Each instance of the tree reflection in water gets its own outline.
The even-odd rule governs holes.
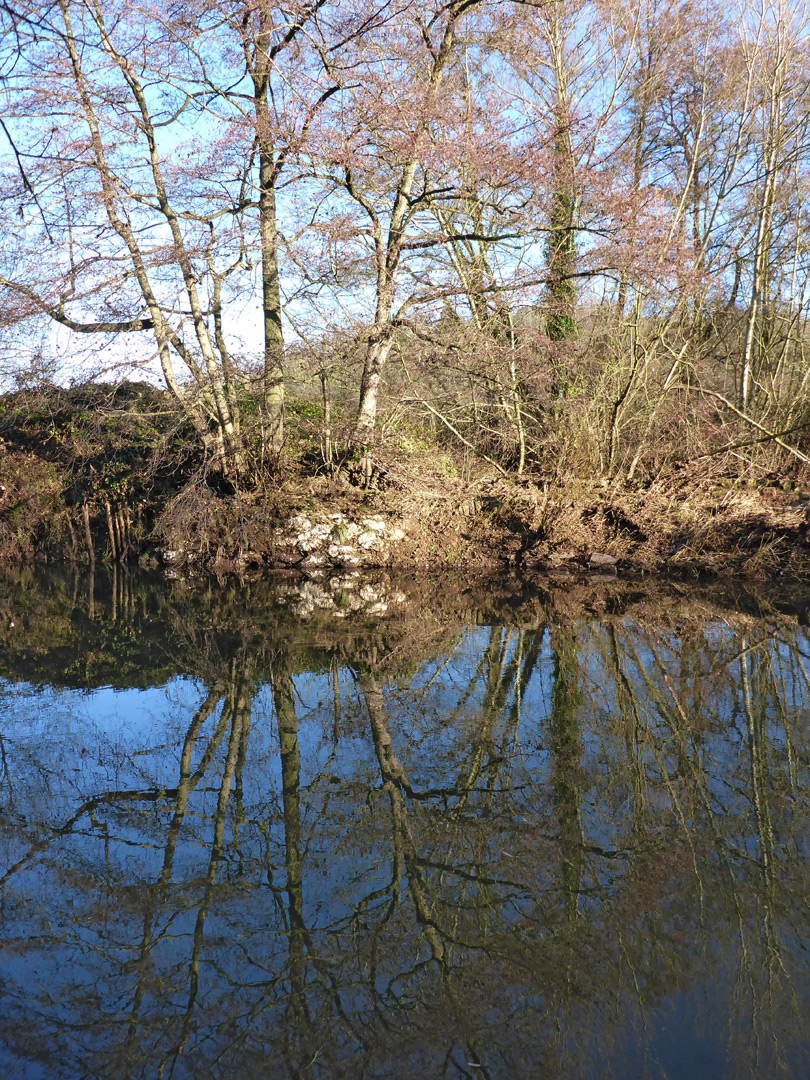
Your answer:
[[[327,585],[302,621],[294,584],[238,586],[145,583],[117,570],[112,581],[31,573],[1,581],[0,604],[22,615],[1,629],[2,921],[0,1037],[6,1072],[20,1077],[245,1077],[796,1076],[808,1074],[808,869],[810,644],[804,622],[775,600],[697,591],[649,596],[616,584],[558,592],[539,586],[438,589],[434,608],[422,583],[361,582],[375,616]]]

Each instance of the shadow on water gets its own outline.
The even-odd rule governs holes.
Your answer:
[[[0,1058],[7,1074],[22,1077],[667,1077],[788,1077],[810,1075],[809,907],[810,635],[805,597],[724,589],[579,583],[392,579],[385,574],[257,583],[164,582],[123,573],[47,572],[42,568],[0,577]]]

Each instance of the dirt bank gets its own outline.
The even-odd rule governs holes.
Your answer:
[[[255,490],[234,493],[216,489],[204,476],[199,453],[161,393],[129,383],[123,388],[86,387],[30,402],[7,394],[0,410],[0,559],[7,561],[135,562],[177,573],[198,570],[247,573],[271,570],[371,566],[405,569],[518,567],[554,575],[658,573],[810,578],[810,491],[794,482],[752,484],[732,476],[700,474],[676,467],[643,485],[562,475],[509,477],[455,461],[449,452],[417,454],[389,446],[375,449],[375,486],[367,491],[351,484],[352,471],[309,468],[291,454],[283,471]]]

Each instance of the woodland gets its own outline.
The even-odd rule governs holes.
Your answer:
[[[707,514],[745,495],[748,525],[760,514],[763,492],[790,492],[793,540],[807,533],[803,500],[810,450],[808,182],[810,178],[810,7],[785,0],[734,0],[729,5],[670,0],[189,0],[163,4],[98,0],[16,0],[0,5],[0,390],[1,481],[17,500],[37,469],[86,514],[135,497],[148,460],[175,492],[186,485],[253,499],[320,477],[334,490],[411,486],[429,473],[438,489],[485,481],[534,486],[548,511],[582,485],[626,502],[645,492],[647,521],[664,517],[663,494],[700,491]]]

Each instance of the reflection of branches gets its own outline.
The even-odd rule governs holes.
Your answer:
[[[506,672],[506,661],[511,633],[507,631],[504,638],[504,630],[500,627],[492,627],[487,648],[482,658],[484,681],[484,695],[481,710],[481,724],[476,734],[468,764],[455,785],[460,797],[455,809],[457,813],[461,811],[480,775],[485,757],[492,759],[494,752],[492,729],[506,698],[516,667],[516,661],[513,657]]]
[[[199,906],[193,934],[193,946],[189,966],[189,990],[181,1034],[176,1046],[167,1059],[172,1061],[168,1076],[173,1075],[176,1062],[187,1043],[192,1030],[192,1019],[199,988],[200,957],[203,945],[205,923],[213,900],[219,864],[222,856],[226,814],[245,722],[249,717],[251,702],[248,679],[244,672],[237,673],[235,660],[232,664],[224,713],[228,712],[230,721],[230,732],[214,818],[214,827],[202,901]],[[166,1063],[160,1070],[162,1076]]]
[[[113,806],[136,802],[157,803],[177,796],[177,789],[155,788],[148,790],[136,790],[110,791],[86,800],[62,826],[52,829],[49,835],[29,847],[25,855],[12,865],[0,879],[0,887],[4,886],[11,877],[22,869],[57,840],[61,839],[75,832],[78,824],[86,815],[92,819],[93,812],[103,806]]]
[[[767,978],[768,998],[772,998],[777,973],[789,980],[775,909],[777,853],[771,806],[773,778],[780,773],[772,756],[777,747],[784,747],[790,786],[796,788],[791,760],[793,740],[785,706],[803,683],[801,659],[797,660],[785,626],[760,627],[708,646],[699,635],[679,641],[648,633],[644,639],[638,630],[620,646],[616,630],[610,630],[613,677],[623,706],[642,697],[654,721],[647,728],[645,742],[678,819],[680,833],[690,850],[693,870],[703,904],[712,896],[704,851],[699,846],[699,836],[711,837],[724,890],[735,921],[739,940],[740,986],[747,985],[753,1014],[751,1053],[755,1059],[760,1050],[762,977]],[[764,947],[760,953],[753,947],[745,886],[754,886]],[[733,742],[724,747],[725,758],[714,761],[707,749],[707,731],[731,732]],[[754,836],[741,823],[734,827],[737,806],[748,803],[754,824]],[[784,1061],[773,1019],[769,1025],[772,1061]],[[755,866],[762,880],[760,885],[746,871]],[[632,680],[623,669],[628,660],[636,672]],[[666,766],[669,751],[676,760],[674,771]],[[728,681],[725,698],[718,694],[722,680]],[[732,722],[740,716],[744,728],[736,732]],[[753,857],[746,840],[756,843],[757,858]],[[777,724],[783,728],[782,738],[775,739]],[[793,704],[794,713],[802,709],[798,699]],[[733,801],[722,798],[726,790]],[[706,944],[710,930],[704,926]],[[637,721],[641,712],[634,705]],[[732,744],[739,756],[731,755]]]
[[[669,1002],[717,988],[717,1004],[698,1022],[710,1025],[725,1012],[736,1074],[745,1074],[745,1055],[761,1054],[761,1070],[788,1061],[776,1039],[794,1007],[799,1046],[806,1012],[802,983],[807,967],[792,944],[806,936],[807,688],[798,653],[807,634],[781,619],[686,627],[618,615],[586,620],[554,612],[532,628],[475,627],[453,638],[453,650],[400,677],[373,667],[368,633],[356,634],[365,664],[337,669],[348,644],[299,653],[276,636],[223,660],[227,642],[200,631],[198,654],[212,678],[180,736],[122,758],[135,777],[65,813],[59,769],[50,767],[46,809],[17,806],[27,848],[7,877],[3,912],[7,955],[18,950],[49,975],[67,949],[79,972],[45,986],[15,988],[14,957],[7,966],[10,1003],[2,1032],[51,1029],[56,1076],[73,1068],[69,1047],[80,1025],[93,1054],[122,1053],[116,1065],[125,1074],[217,1076],[226,1066],[246,1077],[266,1075],[270,1053],[283,1076],[381,1075],[392,1060],[413,1075],[479,1075],[501,1055],[497,1074],[517,1076],[528,1059],[542,1076],[585,1075],[591,1050],[603,1060],[614,1037],[650,1047]],[[36,768],[15,739],[7,744],[18,805]],[[168,763],[170,787],[138,780],[147,761]],[[31,881],[59,882],[67,902],[32,896]],[[272,699],[272,714],[251,715],[252,686],[267,679],[258,706]],[[48,928],[23,939],[21,907]],[[152,859],[155,866],[145,885],[137,867]],[[86,973],[98,971],[98,991],[88,994]],[[56,827],[37,824],[54,804]],[[106,830],[105,816],[121,824],[120,837]],[[52,1019],[57,989],[64,1022]],[[119,583],[118,621],[126,610]],[[467,1040],[470,1029],[487,1054]]]
[[[481,774],[486,773],[485,799],[484,806],[487,811],[492,811],[492,801],[503,763],[509,760],[508,744],[514,739],[520,720],[521,703],[538,662],[542,647],[544,631],[540,628],[529,632],[519,631],[517,645],[510,653],[511,633],[494,626],[490,631],[490,640],[465,696],[469,695],[481,676],[484,681],[484,692],[480,712],[481,721],[476,731],[468,762],[456,783],[456,793],[459,797],[453,811],[457,815],[461,813],[473,792]],[[511,692],[512,696],[511,707],[506,717],[500,748],[496,746],[494,732]]]
[[[125,1048],[125,1057],[128,1062],[133,1059],[138,1021],[145,991],[150,956],[154,945],[154,922],[160,901],[171,877],[177,843],[191,793],[198,784],[204,773],[199,770],[192,777],[191,764],[195,743],[204,724],[216,709],[222,694],[223,686],[217,682],[211,689],[194,716],[185,736],[181,753],[179,784],[172,796],[175,800],[174,812],[170,823],[164,848],[163,864],[157,882],[150,888],[145,909],[139,954],[136,966],[140,974],[134,992]],[[206,752],[210,751],[210,741]]]
[[[450,976],[449,961],[444,939],[452,940],[449,932],[440,928],[430,897],[427,881],[408,819],[403,792],[410,788],[407,775],[395,752],[388,725],[384,698],[380,684],[374,675],[357,675],[366,703],[384,791],[388,794],[391,811],[393,847],[394,848],[392,881],[399,883],[404,870],[418,926],[429,948],[432,961],[438,966],[444,990],[457,1008],[461,1004]],[[470,1043],[478,1074],[485,1078],[490,1076],[480,1052]]]
[[[394,867],[393,880],[398,881],[401,876],[401,869],[405,870],[418,921],[435,961],[444,968],[445,950],[431,913],[423,875],[418,864],[416,848],[405,810],[403,791],[411,790],[406,773],[395,752],[388,726],[382,688],[374,675],[357,675],[367,707],[384,790],[389,796],[392,817],[394,849]]]

